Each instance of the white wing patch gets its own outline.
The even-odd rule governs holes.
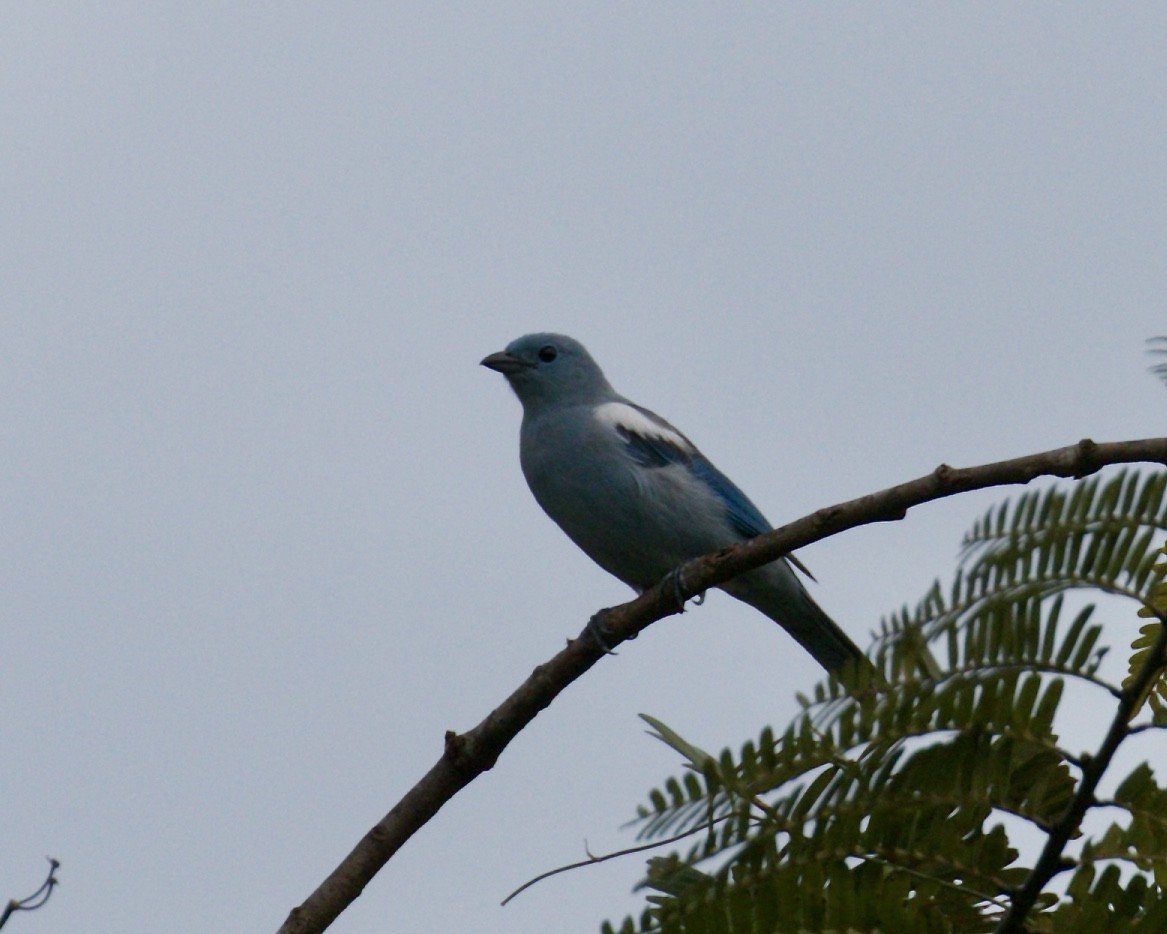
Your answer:
[[[656,421],[634,407],[622,402],[609,402],[596,407],[595,416],[600,422],[617,430],[621,430],[648,439],[658,439],[688,454],[696,453],[694,447],[679,433],[667,425]]]

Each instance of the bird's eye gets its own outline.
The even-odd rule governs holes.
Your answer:
[[[540,348],[537,355],[540,360],[546,363],[551,362],[556,359],[558,352],[555,346],[549,344]]]

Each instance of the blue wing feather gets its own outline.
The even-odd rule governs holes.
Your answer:
[[[625,448],[635,462],[645,467],[658,468],[674,464],[688,465],[691,459],[689,453],[662,437],[648,437],[620,425],[616,430],[625,444]]]
[[[683,465],[723,502],[731,524],[744,538],[751,538],[770,530],[771,526],[758,509],[740,489],[693,446],[686,449],[662,436],[646,436],[622,425],[616,428],[630,455],[639,465],[650,468],[659,468],[671,465]],[[687,442],[683,435],[654,413],[639,406],[632,406],[648,418]]]
[[[703,482],[725,503],[728,516],[734,528],[747,538],[751,538],[770,530],[771,526],[750,499],[727,477],[702,455],[698,453],[690,459],[689,468]]]

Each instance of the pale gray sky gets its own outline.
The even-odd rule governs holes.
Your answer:
[[[45,910],[10,921],[14,932],[258,932],[275,927],[439,755],[443,730],[470,728],[600,607],[630,594],[587,561],[537,509],[518,473],[518,402],[477,360],[528,330],[562,330],[585,341],[619,390],[671,418],[777,522],[951,463],[977,463],[1074,442],[1162,435],[1167,395],[1145,371],[1144,338],[1167,332],[1166,14],[1159,4],[816,5],[305,3],[5,4],[0,22],[0,388],[3,644],[0,653],[0,899],[35,888],[48,853],[62,860],[61,887]],[[547,868],[633,842],[620,826],[677,762],[643,733],[637,712],[651,712],[708,749],[785,722],[818,673],[777,627],[746,607],[717,595],[598,664],[408,845],[333,928],[338,932],[518,934],[590,930],[634,907],[635,860],[556,877],[499,909],[506,892]],[[927,507],[900,524],[863,529],[807,549],[817,598],[862,644],[880,617],[951,573],[960,534],[993,495]]]

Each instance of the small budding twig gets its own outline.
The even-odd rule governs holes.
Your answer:
[[[18,900],[14,899],[9,901],[0,915],[0,928],[2,928],[11,916],[18,911],[32,911],[40,908],[47,902],[54,888],[59,882],[55,874],[60,865],[59,860],[49,857],[50,868],[48,876],[42,885],[31,895],[23,899]]]

